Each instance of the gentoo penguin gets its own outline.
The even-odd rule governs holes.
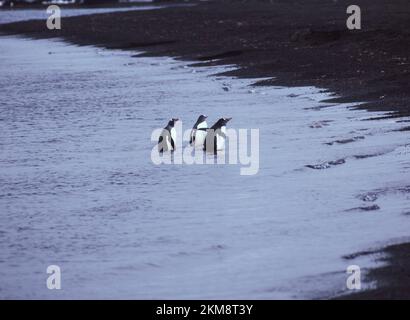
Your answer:
[[[206,136],[206,132],[208,127],[206,120],[207,116],[203,115],[200,115],[193,127],[191,132],[190,139],[190,145],[195,147],[199,146],[203,146],[204,141]]]
[[[208,152],[212,152],[217,155],[217,151],[220,150],[224,149],[225,145],[226,135],[226,126],[227,122],[231,120],[233,118],[221,118],[208,130],[203,146],[204,150]]]
[[[173,118],[171,119],[170,119],[166,127],[163,129],[158,141],[158,151],[161,153],[165,151],[171,151],[175,150],[176,131],[174,127],[176,122],[180,119],[176,118]]]

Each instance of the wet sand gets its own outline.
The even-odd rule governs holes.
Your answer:
[[[392,299],[396,300],[403,299],[410,299],[410,292],[409,288],[410,280],[410,243],[403,244],[391,245],[382,250],[375,252],[362,253],[362,255],[372,254],[373,255],[379,255],[378,260],[385,263],[385,265],[381,267],[373,269],[365,276],[365,281],[371,282],[375,282],[376,288],[342,296],[336,299],[366,300],[385,299]]]
[[[372,111],[392,111],[394,117],[410,116],[410,32],[410,7],[407,0],[399,0],[392,3],[387,0],[363,0],[354,2],[362,8],[362,31],[348,31],[345,26],[347,1],[328,2],[295,0],[291,1],[249,1],[245,3],[228,2],[218,3],[203,3],[193,8],[170,8],[159,11],[126,12],[64,18],[62,31],[47,31],[44,21],[32,21],[1,25],[0,32],[8,34],[23,34],[38,38],[61,37],[74,43],[84,45],[91,44],[110,48],[142,50],[153,56],[174,56],[187,60],[196,60],[198,65],[237,64],[240,68],[228,74],[243,77],[271,77],[265,84],[293,86],[312,85],[326,89],[341,96],[333,100],[338,102],[365,101],[361,107]],[[410,294],[409,277],[410,267],[409,244],[391,246],[386,249],[388,266],[379,268],[370,272],[368,279],[377,279],[379,288],[343,298],[386,299],[408,298]]]

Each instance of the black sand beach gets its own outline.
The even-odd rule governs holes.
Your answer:
[[[362,30],[347,30],[346,25],[348,1],[293,0],[289,1],[219,1],[201,3],[194,7],[170,8],[158,11],[126,12],[64,18],[62,30],[48,30],[44,21],[32,21],[1,25],[0,32],[10,34],[23,34],[40,38],[61,37],[78,44],[91,44],[120,49],[141,49],[152,55],[168,55],[198,61],[198,65],[205,64],[237,64],[242,68],[230,74],[245,77],[276,77],[263,83],[265,84],[295,86],[312,85],[325,88],[342,96],[337,101],[356,101],[367,102],[362,107],[371,110],[394,111],[396,116],[410,116],[409,100],[410,66],[410,6],[407,0],[390,1],[386,0],[362,0],[354,2],[362,9]]]
[[[35,38],[49,38],[58,37],[79,45],[94,45],[117,49],[144,50],[146,55],[159,56],[173,56],[181,59],[197,61],[196,66],[219,64],[237,64],[240,68],[229,74],[240,77],[271,78],[258,84],[297,86],[317,86],[338,94],[332,102],[366,102],[360,107],[372,111],[392,111],[391,117],[397,118],[410,115],[410,6],[408,0],[360,0],[354,2],[362,9],[362,30],[347,31],[346,25],[348,1],[292,0],[270,1],[218,1],[201,3],[194,7],[169,8],[158,11],[124,12],[64,18],[62,22],[62,30],[48,30],[44,21],[36,20],[0,25],[0,32],[4,34],[21,34]],[[387,299],[410,298],[410,248],[408,244],[387,247],[389,266],[370,271],[368,280],[377,280],[379,288],[341,298],[362,299]]]
[[[342,296],[336,299],[366,300],[389,299],[397,300],[406,299],[404,300],[410,299],[410,292],[409,288],[410,276],[410,244],[405,244],[391,245],[380,251],[363,253],[361,254],[366,254],[379,255],[378,259],[386,265],[372,270],[366,275],[365,280],[376,284],[376,288],[362,291],[348,295]]]

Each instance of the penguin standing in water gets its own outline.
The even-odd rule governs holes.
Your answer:
[[[200,115],[193,127],[190,136],[190,145],[194,147],[203,146],[207,132],[208,126],[206,121],[207,117],[208,116],[202,115]]]
[[[220,118],[210,129],[207,134],[205,140],[203,144],[203,147],[206,152],[211,152],[215,154],[217,154],[218,149],[219,150],[223,150],[225,146],[226,134],[226,124],[233,118]]]
[[[176,122],[180,119],[176,118],[173,118],[171,119],[170,119],[166,127],[163,129],[158,141],[158,150],[160,153],[168,151],[173,151],[175,150],[176,130],[174,127]]]

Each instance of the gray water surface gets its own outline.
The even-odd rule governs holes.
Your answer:
[[[131,58],[132,53],[69,45],[59,41],[18,39],[1,37],[0,45],[0,298],[167,298],[171,299],[220,298],[286,298],[324,296],[345,290],[347,264],[358,264],[365,269],[375,265],[370,256],[347,261],[341,256],[402,239],[408,235],[410,221],[404,213],[410,211],[410,200],[407,191],[410,164],[407,135],[394,131],[403,125],[392,120],[362,121],[376,114],[350,109],[348,105],[330,105],[319,102],[329,96],[315,88],[248,87],[254,80],[213,76],[232,67],[194,68],[170,58]],[[182,118],[184,129],[189,129],[201,113],[208,114],[210,124],[222,116],[233,117],[229,128],[260,129],[259,172],[252,176],[240,176],[241,165],[155,165],[151,160],[151,151],[156,145],[151,139],[152,130],[165,126],[170,117]],[[62,272],[62,290],[46,289],[47,265],[58,264]],[[359,208],[377,204],[379,210],[365,211]],[[341,159],[337,165],[325,165]],[[318,170],[305,165],[318,165]]]

